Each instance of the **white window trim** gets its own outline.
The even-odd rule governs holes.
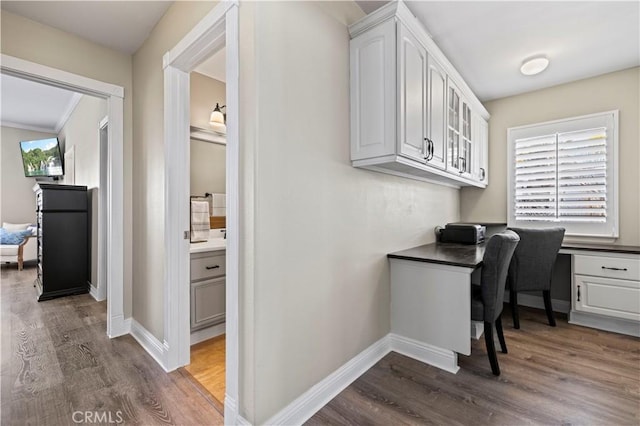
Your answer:
[[[619,151],[618,147],[619,131],[619,109],[586,115],[579,116],[515,127],[507,128],[507,135],[507,221],[509,227],[524,227],[539,228],[555,226],[562,226],[566,228],[566,237],[591,238],[601,241],[605,239],[612,240],[619,238]],[[520,133],[521,138],[524,131],[551,125],[558,126],[558,132],[563,132],[562,126],[569,126],[571,121],[593,118],[611,117],[613,125],[611,131],[611,143],[608,147],[607,174],[611,176],[611,190],[606,192],[610,200],[610,211],[607,222],[612,224],[611,232],[607,234],[583,232],[576,232],[571,230],[577,225],[567,222],[539,222],[533,221],[527,222],[515,221],[514,196],[514,158],[515,152],[514,147],[516,134]]]

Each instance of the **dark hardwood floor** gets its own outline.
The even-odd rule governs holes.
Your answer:
[[[565,316],[558,315],[556,328],[547,326],[545,312],[521,307],[521,330],[513,329],[507,307],[504,317],[504,332],[509,354],[497,353],[502,374],[498,378],[492,375],[483,339],[472,342],[472,356],[459,356],[460,371],[454,375],[395,353],[389,354],[330,402],[308,421],[307,425],[391,425],[414,424],[478,425],[570,424],[589,425],[640,425],[640,339],[568,324]]]
[[[38,303],[33,283],[36,269],[32,266],[19,273],[16,267],[2,265],[0,272],[1,323],[0,334],[0,417],[2,425],[73,425],[79,419],[94,424],[114,423],[121,419],[125,424],[155,425],[160,424],[202,425],[223,424],[222,417],[207,398],[201,394],[189,379],[179,372],[165,373],[131,336],[109,339],[106,335],[106,302],[97,303],[89,294],[57,299]]]

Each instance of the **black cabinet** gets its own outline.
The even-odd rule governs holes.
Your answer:
[[[35,186],[37,209],[37,243],[38,247],[37,256],[38,275],[35,283],[39,294],[38,301],[48,300],[56,297],[89,292],[88,275],[89,246],[88,237],[89,224],[87,186],[60,185],[40,183]]]

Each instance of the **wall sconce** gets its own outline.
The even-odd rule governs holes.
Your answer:
[[[210,124],[218,123],[219,124],[225,124],[226,118],[226,114],[222,113],[221,109],[226,109],[226,105],[220,106],[219,107],[219,103],[216,103],[216,105],[210,116]]]

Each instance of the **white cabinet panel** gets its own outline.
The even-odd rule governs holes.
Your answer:
[[[575,310],[580,311],[638,321],[640,320],[640,282],[636,281],[606,278],[581,275],[574,275],[574,281],[575,289],[574,293],[575,303]]]
[[[395,153],[396,75],[396,46],[395,21],[391,19],[351,40],[350,45],[351,135],[351,156],[353,160],[389,155]]]
[[[436,61],[433,57],[428,56],[428,101],[427,106],[429,113],[428,119],[429,123],[428,129],[429,133],[429,139],[432,144],[432,151],[428,165],[442,169],[446,169],[446,124],[447,102],[446,94],[447,92],[447,77],[442,67]]]
[[[425,163],[427,158],[426,151],[426,130],[427,118],[426,99],[427,55],[426,51],[408,29],[401,22],[398,26],[399,54],[398,69],[399,79],[399,105],[400,109],[399,120],[400,131],[399,140],[399,154],[415,160],[421,163]]]
[[[475,113],[472,113],[472,129],[473,151],[473,159],[471,167],[471,172],[473,179],[486,184],[488,183],[488,177],[487,173],[488,165],[488,124],[482,117]]]
[[[202,328],[217,324],[225,321],[226,278],[224,277],[203,281],[191,284],[191,330]]]

